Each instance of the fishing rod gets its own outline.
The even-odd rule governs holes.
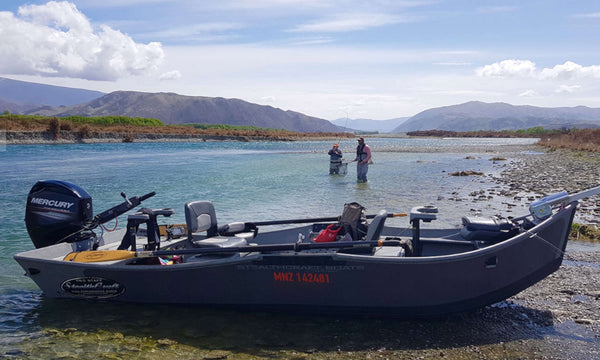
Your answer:
[[[310,218],[297,219],[279,220],[257,222],[249,222],[252,224],[259,226],[277,225],[288,224],[295,224],[317,222],[326,222],[339,221],[341,216],[335,217]],[[405,213],[391,213],[387,214],[387,218],[398,217],[404,217],[408,215]],[[366,215],[366,218],[369,219],[375,218],[377,215],[372,214],[370,215]]]

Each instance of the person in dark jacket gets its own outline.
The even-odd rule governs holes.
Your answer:
[[[339,174],[339,169],[342,163],[342,156],[343,158],[342,151],[338,148],[338,143],[334,143],[332,149],[330,149],[328,153],[330,156],[330,167],[329,174],[331,175],[335,174]]]

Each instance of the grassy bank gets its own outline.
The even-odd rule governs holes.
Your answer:
[[[573,223],[570,234],[570,238],[582,241],[591,242],[600,242],[600,230],[593,226],[583,224]]]
[[[47,132],[57,140],[60,140],[61,136],[65,131],[76,134],[76,138],[83,140],[91,138],[97,133],[113,133],[122,134],[124,141],[132,141],[140,134],[152,134],[156,136],[165,135],[192,135],[218,137],[232,137],[252,139],[297,140],[310,138],[353,137],[350,133],[304,133],[278,129],[270,129],[251,126],[238,126],[219,124],[215,125],[201,124],[167,125],[156,119],[142,118],[133,118],[121,116],[91,117],[74,116],[62,118],[52,117],[5,114],[0,116],[0,129],[9,132]]]
[[[454,137],[507,138],[529,137],[540,138],[540,141],[536,144],[552,149],[564,149],[577,151],[600,152],[600,129],[575,129],[547,130],[540,127],[513,131],[475,131],[461,132],[441,130],[433,130],[408,132],[407,135],[412,136]]]
[[[565,149],[579,151],[596,152],[600,152],[600,129],[571,129],[565,131],[543,134],[538,144],[553,149]]]

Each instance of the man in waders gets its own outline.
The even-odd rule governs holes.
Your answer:
[[[357,182],[367,182],[368,164],[371,158],[371,151],[369,146],[365,144],[364,139],[362,137],[358,139],[357,154],[356,158],[352,161],[357,161]]]
[[[338,145],[337,143],[333,143],[333,148],[329,150],[328,154],[330,155],[330,167],[329,174],[331,175],[335,174],[339,174],[339,169],[342,163],[342,159],[343,155],[341,150],[339,150]]]

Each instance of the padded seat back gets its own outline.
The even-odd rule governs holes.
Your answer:
[[[385,221],[388,215],[386,210],[381,210],[375,217],[369,225],[366,237],[367,241],[379,240],[379,238],[383,229]]]
[[[206,230],[206,236],[209,237],[217,236],[218,234],[217,220],[215,210],[213,204],[209,201],[195,201],[193,202],[186,203],[184,208],[188,233],[188,239],[192,240],[192,236],[194,233]],[[206,221],[206,216],[210,216],[210,225],[208,229],[201,229],[200,225]],[[202,214],[203,216],[199,219]]]

